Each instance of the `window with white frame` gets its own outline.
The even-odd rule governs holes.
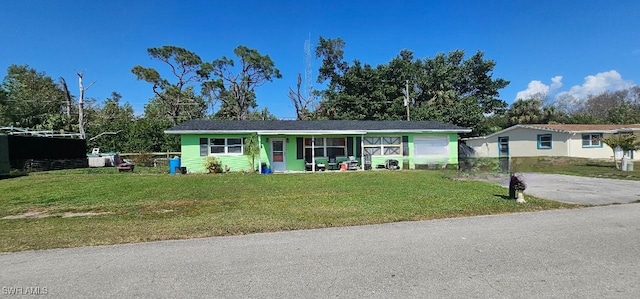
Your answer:
[[[584,148],[597,147],[602,147],[602,134],[600,133],[591,133],[587,134],[582,134],[582,147]]]
[[[236,155],[242,155],[244,152],[243,138],[200,138],[200,156],[213,155],[221,155],[225,154]]]
[[[346,138],[315,138],[314,146],[312,146],[311,138],[305,138],[304,142],[305,144],[305,156],[310,157],[312,156],[312,149],[315,157],[331,157],[346,156]]]
[[[376,156],[401,155],[401,148],[402,142],[401,137],[363,137],[364,153],[365,155]]]

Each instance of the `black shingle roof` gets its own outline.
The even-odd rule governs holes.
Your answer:
[[[432,130],[443,131],[466,132],[471,131],[467,128],[435,121],[368,121],[346,120],[326,120],[308,121],[286,120],[246,120],[242,121],[236,120],[191,120],[164,131],[167,133],[177,133],[187,131],[328,131],[349,130],[354,131],[409,130],[422,130],[427,131]]]

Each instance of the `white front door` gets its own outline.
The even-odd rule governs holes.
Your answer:
[[[286,171],[285,147],[285,143],[286,145],[285,139],[273,138],[271,141],[271,171]]]

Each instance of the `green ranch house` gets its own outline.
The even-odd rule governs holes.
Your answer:
[[[396,160],[400,169],[414,169],[421,166],[443,167],[449,165],[458,166],[458,134],[470,132],[470,129],[444,123],[429,121],[350,121],[340,120],[308,121],[274,120],[253,121],[221,120],[191,120],[166,130],[166,134],[181,135],[181,166],[186,167],[188,172],[197,173],[206,172],[204,165],[205,156],[215,156],[232,171],[248,171],[252,166],[244,151],[245,138],[257,134],[260,152],[256,165],[266,167],[274,172],[287,172],[341,169],[349,162],[349,169],[362,169],[379,168],[390,160]]]

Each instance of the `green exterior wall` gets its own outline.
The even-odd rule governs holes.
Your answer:
[[[454,133],[430,133],[428,134],[408,134],[409,142],[410,158],[408,159],[410,164],[409,169],[415,169],[417,165],[426,165],[435,164],[442,165],[446,164],[453,165],[458,165],[458,134]],[[423,137],[426,136],[431,136],[435,137],[440,136],[447,136],[449,140],[449,153],[448,157],[428,158],[415,157],[414,155],[415,145],[414,141],[416,137]]]
[[[0,176],[9,175],[10,171],[10,165],[8,147],[8,139],[7,135],[0,135]]]
[[[458,165],[458,135],[454,133],[428,133],[420,134],[399,132],[379,134],[372,133],[365,136],[374,137],[397,137],[408,136],[409,156],[400,155],[378,156],[372,157],[372,168],[379,164],[384,164],[387,159],[396,159],[402,169],[415,169],[417,165],[436,164],[441,165],[445,164]],[[199,138],[247,138],[249,134],[194,134],[192,135],[182,135],[181,142],[181,166],[187,167],[187,171],[201,173],[206,172],[204,165],[205,157],[200,155]],[[260,140],[261,147],[259,160],[256,161],[256,168],[262,163],[271,168],[270,158],[271,152],[270,140],[274,138],[281,138],[286,140],[285,151],[286,171],[305,171],[305,165],[304,158],[297,159],[297,137],[308,138],[310,135],[261,135]],[[446,136],[449,140],[449,157],[434,159],[414,156],[414,138],[422,136]],[[249,157],[245,155],[216,155],[223,165],[227,165],[233,171],[249,171],[251,167]],[[318,135],[317,138],[325,138],[340,137],[353,138],[353,152],[346,154],[355,156],[358,161],[362,162],[360,157],[356,156],[357,148],[362,145],[356,142],[356,138],[364,136],[360,135]],[[315,159],[319,163],[327,163],[327,157],[319,157]],[[344,161],[348,157],[337,157],[338,162]]]
[[[181,135],[181,166],[186,167],[188,172],[195,172],[202,173],[206,172],[204,165],[206,156],[200,156],[200,149],[199,138],[211,138],[215,137],[224,138],[245,138],[249,136],[245,135],[229,134],[231,135]],[[248,171],[251,169],[250,158],[245,155],[217,155],[216,157],[218,158],[223,166],[228,166],[231,171]],[[258,160],[256,162],[257,166],[259,166]]]

